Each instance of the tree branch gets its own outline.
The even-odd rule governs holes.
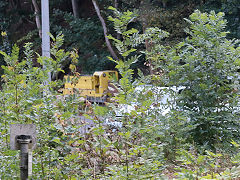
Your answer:
[[[114,59],[118,59],[118,58],[113,49],[109,40],[107,36],[107,29],[106,24],[102,16],[101,15],[100,10],[97,4],[96,0],[92,0],[92,2],[94,6],[96,12],[100,20],[104,31],[104,35],[107,46],[110,52]]]
[[[34,7],[35,13],[34,12],[35,16],[35,17],[37,28],[39,32],[39,37],[42,38],[41,22],[40,17],[40,10],[36,1],[37,0],[32,0],[32,3]]]
[[[78,18],[79,17],[78,6],[77,1],[75,0],[71,0],[72,4],[73,13],[74,17]]]

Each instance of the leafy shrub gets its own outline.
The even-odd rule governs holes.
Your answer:
[[[180,43],[174,48],[167,53],[166,58],[166,64],[167,68],[164,71],[168,80],[168,85],[184,86],[185,88],[180,95],[177,105],[178,105],[178,110],[186,112],[189,122],[185,126],[193,126],[192,130],[188,134],[189,140],[193,140],[199,145],[214,148],[217,144],[221,144],[225,142],[230,142],[231,139],[235,139],[239,137],[239,115],[236,110],[239,106],[239,95],[238,91],[239,85],[239,75],[238,71],[239,65],[239,52],[238,41],[234,40],[228,40],[226,36],[228,32],[224,31],[227,22],[224,19],[224,13],[215,14],[213,11],[209,14],[198,11],[195,11],[187,21],[190,25],[190,29],[185,30],[190,35],[186,40]]]

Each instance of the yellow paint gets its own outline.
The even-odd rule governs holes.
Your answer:
[[[117,81],[118,79],[118,75],[117,71],[97,71],[91,76],[81,76],[76,79],[76,77],[70,76],[64,76],[66,82],[64,86],[63,94],[66,95],[72,94],[77,92],[81,95],[79,96],[103,97],[108,88],[108,84],[111,79],[116,78]]]

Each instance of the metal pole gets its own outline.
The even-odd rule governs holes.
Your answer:
[[[17,141],[20,145],[20,179],[23,180],[27,180],[28,178],[28,147],[30,146],[28,146],[31,141],[31,137],[26,135],[22,135],[18,137],[17,136]]]
[[[45,57],[50,58],[50,39],[49,35],[50,31],[49,22],[49,0],[41,0],[41,6],[42,22],[42,56]],[[48,75],[48,80],[50,83],[51,79],[51,72],[49,72]],[[46,67],[45,63],[43,66],[44,70]],[[48,84],[48,82],[44,82],[47,84]]]

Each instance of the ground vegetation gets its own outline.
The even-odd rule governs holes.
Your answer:
[[[129,26],[138,27],[143,33],[147,27],[158,27],[170,33],[169,38],[164,41],[165,44],[174,44],[184,39],[187,35],[184,30],[188,24],[182,19],[189,16],[196,9],[209,12],[212,10],[225,13],[225,17],[228,21],[227,30],[232,32],[228,35],[232,38],[239,38],[239,1],[235,0],[224,1],[216,0],[181,1],[165,0],[155,0],[151,1],[131,0],[130,1],[122,0],[107,1],[103,0],[96,1],[86,0],[81,1],[77,0],[67,1],[69,0],[61,0],[57,1],[50,1],[50,11],[51,33],[55,35],[61,32],[65,33],[65,48],[76,48],[79,54],[78,63],[78,69],[79,73],[91,73],[97,70],[114,69],[114,64],[107,60],[106,56],[111,55],[117,57],[119,52],[107,41],[107,33],[119,36],[114,30],[113,24],[106,19],[112,13],[107,9],[110,5],[122,11],[129,10],[134,11],[138,11],[139,15],[134,22],[130,22]],[[1,32],[7,32],[4,39],[1,35],[0,43],[0,49],[3,50],[6,48],[10,49],[15,42],[21,47],[27,42],[30,41],[34,43],[34,50],[40,53],[41,49],[41,33],[40,29],[41,23],[40,19],[41,11],[40,0],[11,0],[8,2],[0,0],[0,28]],[[145,57],[143,57],[134,67],[135,73],[138,66],[144,71]],[[143,48],[150,49],[148,40],[143,46]],[[66,60],[65,70],[68,72],[69,61]],[[102,21],[100,21],[97,11],[101,12]],[[147,69],[145,74],[152,74],[151,69]],[[100,23],[104,20],[106,23],[104,26]],[[1,64],[4,63],[3,59],[0,59]]]
[[[58,92],[64,82],[57,78],[49,83],[45,83],[48,79],[48,72],[56,73],[60,72],[65,73],[63,63],[69,58],[71,74],[77,78],[79,74],[77,70],[79,59],[78,49],[71,49],[71,45],[64,45],[64,37],[63,33],[51,35],[51,58],[42,57],[34,47],[32,43],[26,43],[21,49],[16,45],[10,45],[0,51],[1,56],[4,60],[2,80],[2,88],[0,94],[0,126],[1,130],[0,143],[0,179],[11,179],[19,177],[19,156],[18,151],[9,150],[9,125],[13,123],[33,123],[37,125],[38,139],[37,149],[33,152],[33,179],[181,179],[236,179],[240,177],[239,170],[240,157],[239,152],[239,70],[240,62],[239,40],[228,38],[227,25],[224,13],[212,11],[204,14],[197,9],[185,20],[188,28],[185,32],[185,38],[173,44],[166,44],[167,38],[171,38],[171,34],[164,29],[157,27],[146,26],[143,31],[142,26],[136,26],[136,21],[141,14],[137,11],[121,11],[113,6],[109,6],[108,22],[114,30],[107,36],[118,55],[117,59],[110,56],[106,57],[109,61],[114,63],[121,77],[119,82],[115,82],[118,88],[118,95],[112,99],[113,103],[107,103],[103,106],[83,102],[77,93],[66,97]],[[134,75],[134,66],[143,56],[148,63],[149,75],[138,69],[138,79]],[[176,1],[155,1],[165,8]],[[64,12],[65,18],[72,18],[77,21],[71,14]],[[2,30],[2,39],[6,38],[6,34]],[[85,122],[82,118],[90,120]],[[42,69],[43,64],[46,68]]]

